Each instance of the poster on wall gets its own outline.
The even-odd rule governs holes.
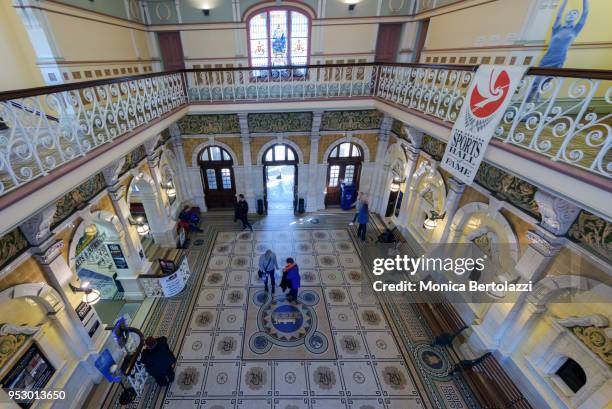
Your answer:
[[[518,66],[480,65],[466,94],[465,101],[452,129],[441,164],[442,168],[446,170],[462,182],[470,185],[473,181],[480,164],[484,157],[488,145],[520,81],[528,67]]]
[[[36,344],[32,344],[16,363],[8,372],[0,382],[0,386],[6,390],[32,391],[37,390],[42,390],[49,381],[54,373],[55,369],[42,353]],[[29,408],[35,403],[35,399],[19,401],[18,405],[23,408]]]
[[[110,253],[116,268],[119,269],[128,269],[128,265],[121,248],[119,244],[107,244],[108,249]]]

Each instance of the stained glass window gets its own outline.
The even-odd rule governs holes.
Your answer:
[[[307,65],[308,61],[309,29],[310,31],[309,20],[307,16],[298,11],[281,9],[270,9],[250,17],[249,24],[250,59],[252,67],[299,65]],[[272,75],[287,75],[287,70],[273,70]],[[294,75],[305,75],[306,69],[295,70]],[[258,76],[268,75],[266,71],[255,71],[253,75]]]

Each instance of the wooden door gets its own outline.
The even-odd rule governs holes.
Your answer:
[[[335,206],[340,205],[341,195],[341,183],[343,182],[349,185],[355,184],[357,192],[359,188],[359,184],[361,163],[357,161],[337,160],[332,161],[330,160],[327,177],[327,190],[325,198],[325,206]]]
[[[384,24],[380,24],[378,32],[376,49],[375,60],[377,62],[395,62],[397,57],[403,24],[399,23],[388,23]]]
[[[235,203],[235,194],[236,194],[233,170],[231,166],[216,165],[218,166],[202,166],[202,176],[204,187],[206,204],[208,208],[232,208]]]
[[[164,70],[169,71],[184,69],[185,67],[182,45],[179,32],[158,32],[157,35],[162,59],[164,67]]]

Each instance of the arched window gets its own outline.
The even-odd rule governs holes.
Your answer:
[[[310,25],[309,17],[296,9],[272,8],[263,10],[249,17],[248,22],[249,48],[250,66],[257,67],[277,66],[281,67],[290,65],[295,66],[303,66],[308,64]],[[266,71],[256,71],[253,75],[258,76],[267,75]],[[293,73],[293,75],[304,75],[307,70],[303,69]]]
[[[278,144],[269,148],[265,153],[263,159],[264,164],[274,163],[276,164],[280,163],[289,164],[297,164],[298,160],[296,152],[289,146],[285,144]]]
[[[332,150],[328,158],[353,158],[353,157],[357,158],[362,156],[360,147],[355,144],[348,142],[344,142],[339,145]]]
[[[217,162],[227,161],[231,162],[232,161],[231,157],[228,152],[224,149],[220,147],[216,146],[211,146],[204,149],[201,153],[200,157],[200,161],[208,162],[209,161]]]

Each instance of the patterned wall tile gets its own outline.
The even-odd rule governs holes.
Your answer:
[[[312,112],[288,112],[284,113],[264,113],[248,114],[248,125],[250,132],[256,133],[271,132],[310,132],[312,125]]]
[[[23,235],[19,229],[15,228],[4,235],[0,238],[0,268],[3,267],[28,248],[28,243]]]
[[[182,134],[217,134],[240,133],[240,128],[238,116],[235,114],[219,114],[217,115],[188,115],[180,119],[178,122],[179,127]]]
[[[322,118],[321,127],[321,131],[345,131],[362,130],[379,129],[383,114],[376,110],[360,110],[358,111],[325,111]]]
[[[568,237],[573,241],[583,246],[610,261],[612,252],[612,224],[611,222],[583,210],[578,217],[568,232]]]

